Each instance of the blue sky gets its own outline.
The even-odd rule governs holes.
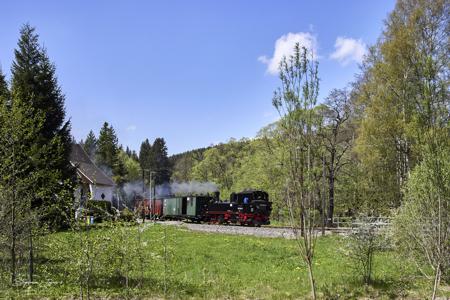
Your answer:
[[[30,1],[1,1],[0,6],[0,64],[3,72],[10,76],[10,68],[21,25],[28,22],[35,27],[52,60],[56,64],[59,81],[66,96],[66,111],[72,122],[72,133],[77,140],[84,138],[91,128],[96,134],[104,121],[110,122],[116,130],[120,143],[136,150],[145,138],[165,137],[170,154],[226,141],[230,138],[254,137],[258,130],[276,119],[277,114],[271,103],[273,91],[280,83],[274,72],[278,57],[288,52],[292,43],[299,41],[314,50],[319,59],[320,97],[324,98],[332,88],[342,88],[353,80],[366,46],[373,44],[381,33],[384,20],[395,5],[394,0],[362,1],[358,0],[332,1],[213,1]]]

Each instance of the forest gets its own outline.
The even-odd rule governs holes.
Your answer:
[[[345,87],[336,87],[323,99],[319,99],[321,73],[319,60],[307,49],[297,43],[292,54],[281,61],[279,68],[279,87],[273,92],[272,105],[279,115],[278,120],[264,127],[252,138],[230,139],[226,142],[169,156],[165,138],[144,139],[138,152],[121,144],[113,127],[114,120],[107,120],[96,134],[94,129],[81,141],[74,140],[64,106],[65,97],[56,77],[56,68],[41,44],[35,28],[26,23],[21,29],[9,80],[0,70],[0,297],[15,299],[22,298],[155,298],[319,298],[330,299],[371,297],[376,298],[426,298],[449,297],[450,273],[450,99],[449,95],[450,39],[450,2],[446,0],[398,0],[394,10],[386,18],[382,32],[375,44],[371,46],[353,81]],[[233,192],[251,189],[267,190],[273,205],[271,218],[274,224],[291,227],[296,238],[292,243],[280,240],[194,234],[159,224],[139,224],[132,212],[135,187],[182,182],[210,182],[216,184],[224,200]],[[77,184],[76,170],[69,160],[71,145],[79,142],[90,157],[116,184],[117,209],[126,212],[112,217],[109,221],[92,226],[74,217],[79,202],[74,195]],[[226,271],[232,282],[222,277],[219,267],[222,251],[230,246],[228,239],[254,250],[264,266],[271,259],[280,263],[269,267],[302,279],[298,289],[274,275],[255,275],[250,281],[256,288],[240,291],[236,282],[251,268],[244,257],[236,269]],[[350,237],[320,237],[317,228],[335,228],[335,219],[343,217],[363,223]],[[214,268],[198,267],[208,262],[187,256],[180,249],[200,254],[213,244],[221,246],[201,255],[212,258]],[[329,257],[338,257],[335,263],[343,269],[351,263],[356,273],[345,273],[353,284],[346,285]],[[381,217],[390,220],[387,232],[381,232],[370,220]],[[389,268],[400,260],[405,260],[402,271]],[[256,287],[264,286],[273,281],[273,287],[263,294]],[[274,255],[278,251],[287,254],[282,258]]]

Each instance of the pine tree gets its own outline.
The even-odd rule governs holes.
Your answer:
[[[97,140],[93,131],[91,129],[86,138],[86,139],[83,144],[84,148],[84,150],[88,153],[89,157],[93,160],[95,160],[95,156],[97,145]]]

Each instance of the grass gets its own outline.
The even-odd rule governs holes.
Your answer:
[[[122,240],[121,248],[108,249],[108,244],[100,244],[96,250],[97,269],[90,281],[91,292],[94,297],[125,298],[167,298],[184,299],[188,298],[241,299],[303,299],[308,297],[310,291],[306,269],[296,252],[294,241],[277,238],[259,238],[255,237],[191,232],[185,229],[171,226],[151,225],[141,234],[144,244],[143,255],[146,259],[142,282],[138,263],[133,265],[129,278],[129,288],[124,288],[124,278],[111,271],[103,270],[108,268],[115,256],[112,252],[123,251],[128,258],[127,247],[131,247],[130,243]],[[342,250],[344,242],[341,236],[326,236],[318,239],[314,266],[319,298],[336,299],[352,299],[365,297],[387,299],[404,297],[420,299],[430,295],[431,283],[419,275],[413,266],[400,259],[394,252],[384,252],[377,255],[375,261],[374,283],[370,286],[363,286],[350,261]],[[68,272],[76,272],[75,262],[68,256],[63,256],[64,252],[69,253],[74,249],[77,237],[74,232],[52,234],[45,243],[51,246],[43,250],[42,263],[37,269],[40,284],[0,291],[0,298],[67,298],[78,297],[79,288]],[[99,228],[91,232],[93,238],[108,237],[105,241],[112,243],[119,233],[107,228]],[[127,229],[126,238],[136,239],[131,233],[136,233],[136,226]],[[130,251],[136,260],[139,253]],[[167,256],[164,256],[164,241],[166,241],[166,250]]]

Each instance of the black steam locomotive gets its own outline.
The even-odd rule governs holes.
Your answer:
[[[145,199],[136,200],[136,211],[140,214],[146,217],[161,219],[188,220],[195,222],[202,222],[222,224],[235,224],[253,226],[270,225],[270,215],[272,208],[268,193],[257,190],[246,190],[239,193],[231,193],[229,201],[224,202],[219,200],[219,193],[217,192],[214,196],[208,195],[192,195],[180,197],[169,197],[149,200]]]

